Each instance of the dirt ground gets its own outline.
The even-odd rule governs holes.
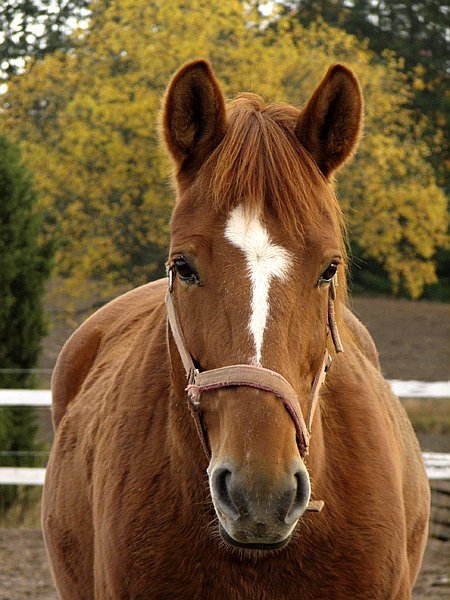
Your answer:
[[[357,296],[352,299],[351,307],[360,320],[366,325],[375,341],[380,357],[381,367],[386,378],[391,379],[430,381],[446,380],[450,378],[450,304],[428,302],[426,301],[413,302],[403,299],[396,299],[381,297],[369,297]]]
[[[450,305],[425,302],[414,303],[404,300],[357,297],[352,302],[354,311],[370,330],[377,344],[385,377],[400,379],[441,380],[449,378],[450,362]],[[0,529],[0,600],[56,600],[57,596],[53,586],[43,544],[41,531],[34,529]],[[413,595],[413,600],[442,600],[450,598],[450,544],[448,540],[431,538],[426,552],[422,570]],[[70,332],[59,326],[46,341],[42,366],[51,367],[64,340]],[[423,435],[420,439],[423,449],[448,452],[449,437]],[[443,496],[445,519],[450,522],[449,515],[448,496]],[[439,535],[441,525],[435,523],[431,528]]]
[[[412,302],[407,300],[378,297],[357,296],[351,299],[350,306],[361,321],[367,326],[377,345],[384,374],[388,379],[435,381],[450,378],[450,304],[438,303],[424,301]],[[74,329],[59,321],[52,323],[52,333],[45,339],[41,362],[43,368],[52,369],[62,346]],[[74,322],[81,323],[88,313],[78,310]]]
[[[36,529],[30,530],[17,530],[1,529],[0,534],[0,600],[59,600],[52,582],[43,544],[41,531]],[[449,548],[450,542],[445,542],[432,539],[427,548],[422,570],[413,595],[413,600],[448,600],[450,596],[450,557]]]

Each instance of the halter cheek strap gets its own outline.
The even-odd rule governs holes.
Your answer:
[[[196,367],[187,346],[172,298],[173,284],[173,270],[169,269],[169,286],[166,300],[168,323],[185,370],[188,384],[186,388],[188,399],[188,404],[199,437],[206,456],[210,461],[211,455],[206,430],[201,418],[200,401],[202,394],[212,390],[235,386],[251,387],[272,393],[281,400],[292,419],[295,426],[297,444],[302,458],[308,454],[312,422],[317,406],[321,387],[325,380],[326,374],[331,364],[331,356],[325,348],[321,365],[313,381],[306,420],[304,419],[297,394],[287,380],[280,374],[264,367],[242,364],[228,366],[201,372]],[[343,350],[334,316],[334,301],[336,294],[336,281],[333,277],[330,287],[328,302],[328,323],[337,353]],[[323,505],[323,501],[311,501],[307,510],[320,511]]]

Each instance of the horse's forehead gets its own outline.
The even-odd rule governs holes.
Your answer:
[[[269,294],[272,281],[276,278],[285,280],[288,276],[292,260],[290,252],[280,245],[274,243],[268,230],[256,214],[247,215],[242,207],[238,206],[231,211],[225,226],[225,238],[234,246],[241,250],[245,259],[251,286],[251,304],[249,329],[253,337],[255,348],[255,355],[252,361],[261,365],[264,336],[270,308],[270,301]]]
[[[284,246],[275,243],[267,227],[256,213],[247,214],[241,205],[231,211],[225,224],[225,238],[233,245],[242,251],[246,259],[251,275],[258,271],[264,273],[270,278],[276,276],[285,278],[291,261],[291,255]]]

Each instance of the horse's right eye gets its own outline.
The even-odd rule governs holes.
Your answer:
[[[183,257],[179,257],[174,260],[173,264],[177,274],[180,278],[180,279],[186,283],[198,283],[200,282],[198,274],[195,270]]]
[[[317,285],[319,286],[323,286],[329,284],[334,276],[335,276],[338,268],[338,264],[336,262],[332,262],[322,274],[319,279]]]

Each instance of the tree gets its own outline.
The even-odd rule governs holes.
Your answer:
[[[173,196],[166,182],[169,167],[157,143],[157,123],[160,101],[170,76],[184,62],[198,56],[209,57],[228,97],[245,90],[256,90],[269,101],[287,100],[300,106],[308,97],[332,61],[343,61],[355,70],[361,82],[366,100],[367,125],[361,152],[353,166],[344,172],[337,188],[352,218],[351,234],[359,243],[364,256],[373,257],[385,267],[396,289],[405,288],[413,297],[419,296],[425,283],[435,281],[434,253],[445,241],[446,222],[445,199],[425,158],[431,150],[423,140],[424,126],[408,108],[413,92],[397,60],[389,54],[378,61],[365,45],[343,31],[321,24],[305,28],[289,16],[278,19],[276,30],[261,22],[238,1],[200,0],[187,4],[172,0],[157,4],[143,0],[110,0],[98,3],[88,30],[71,53],[53,53],[27,71],[11,87],[3,101],[4,129],[21,141],[41,192],[41,205],[49,215],[48,227],[55,227],[61,243],[57,256],[58,274],[70,281],[73,288],[85,293],[86,287],[101,280],[105,287],[127,281],[134,285],[145,282],[160,270],[167,252],[167,231]]]
[[[450,81],[450,56],[449,47],[450,9],[441,0],[387,0],[374,2],[370,0],[287,0],[283,3],[287,12],[307,27],[321,19],[332,26],[341,28],[361,40],[368,40],[369,48],[381,57],[386,49],[394,51],[405,61],[403,69],[414,92],[409,106],[420,116],[424,113],[428,118],[427,128],[424,133],[430,144],[434,145],[434,150],[429,159],[438,177],[438,183],[450,193],[450,165],[448,140],[450,139],[450,96],[448,92]]]
[[[92,0],[3,0],[0,7],[0,29],[2,33],[0,39],[0,79],[7,79],[22,69],[26,58],[42,59],[45,54],[53,52],[57,49],[67,50],[73,46],[73,39],[69,34],[76,27],[86,22],[90,13],[89,7]]]
[[[4,137],[0,135],[0,287],[2,291],[2,301],[0,305],[0,388],[21,388],[33,386],[33,378],[29,370],[36,366],[40,347],[40,341],[46,330],[43,313],[42,300],[45,289],[45,283],[50,273],[52,249],[50,243],[42,244],[40,237],[43,219],[37,211],[37,196],[29,173],[22,163],[18,148]],[[32,409],[12,407],[0,409],[0,447],[2,451],[29,451],[37,448],[35,415]],[[15,500],[17,489],[8,488],[2,492],[6,509]],[[20,456],[14,459],[17,466],[23,463]]]
[[[338,27],[362,40],[367,40],[369,47],[381,60],[386,49],[394,51],[402,58],[407,81],[413,92],[407,105],[423,123],[421,137],[426,140],[432,150],[427,157],[435,172],[438,185],[444,189],[448,195],[450,191],[450,95],[448,91],[450,83],[450,58],[449,45],[450,11],[447,5],[439,0],[383,0],[375,2],[371,0],[284,0],[284,11],[308,27],[321,19],[334,27]],[[450,250],[440,249],[436,259],[440,276],[450,281]]]

